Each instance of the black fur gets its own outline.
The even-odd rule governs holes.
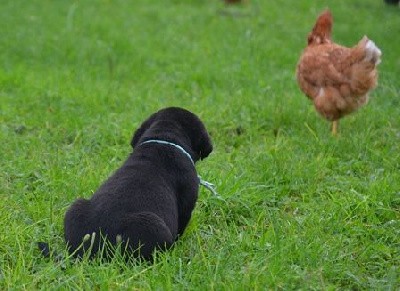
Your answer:
[[[169,248],[184,231],[191,217],[198,195],[199,180],[194,166],[188,157],[178,149],[172,146],[153,143],[141,144],[145,141],[152,139],[164,140],[181,146],[190,154],[194,162],[206,157],[212,152],[212,146],[210,138],[203,124],[197,116],[186,110],[174,107],[170,107],[159,111],[148,118],[134,134],[131,144],[134,149],[125,162],[97,191],[89,200],[79,198],[66,212],[64,225],[65,237],[70,253],[80,257],[91,248],[90,257],[101,251],[103,257],[108,257],[113,254],[109,245],[114,246],[119,238],[122,242],[121,246],[125,255],[143,258],[150,261],[155,249],[164,250]],[[95,238],[89,238],[82,244],[83,238],[96,232]]]
[[[386,3],[392,5],[399,5],[400,1],[398,0],[384,0],[385,2]]]

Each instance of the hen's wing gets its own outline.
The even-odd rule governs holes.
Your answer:
[[[348,54],[346,48],[333,44],[328,44],[311,47],[307,47],[302,56],[298,65],[298,70],[297,74],[302,76],[305,80],[315,86],[322,86],[340,84],[347,81],[347,79],[343,74],[341,68],[342,66],[338,60],[338,58],[345,58]]]
[[[297,77],[301,88],[310,98],[314,98],[318,88],[322,88],[327,86],[331,86],[339,88],[343,86],[353,88],[352,84],[364,79],[370,78],[371,72],[373,73],[376,65],[380,62],[380,58],[381,52],[369,38],[364,37],[354,48],[348,48],[335,44],[326,44],[314,46],[308,46],[301,57],[297,69]],[[303,87],[316,87],[313,89],[309,90],[304,90]]]

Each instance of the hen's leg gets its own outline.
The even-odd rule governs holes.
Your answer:
[[[338,132],[339,122],[339,120],[334,120],[332,123],[332,134],[333,136],[337,136]]]

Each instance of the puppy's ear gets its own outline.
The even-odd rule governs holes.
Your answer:
[[[200,157],[200,159],[203,159],[207,157],[211,153],[213,149],[213,145],[212,144],[211,139],[206,130],[204,128],[204,132],[202,132],[202,136],[200,139],[198,147],[199,151],[198,153]]]
[[[212,153],[213,148],[210,137],[208,136],[207,135],[207,139],[203,139],[203,145],[201,150],[200,151],[200,159],[204,159],[208,157],[208,155]]]
[[[139,128],[135,132],[131,141],[131,145],[133,149],[137,144],[144,133],[147,129],[149,129],[152,124],[156,119],[157,117],[157,113],[152,114],[147,120],[143,122]]]

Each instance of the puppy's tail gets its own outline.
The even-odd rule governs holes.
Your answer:
[[[63,263],[65,260],[65,256],[62,255],[62,254],[52,250],[51,249],[48,242],[37,242],[37,244],[38,248],[41,253],[41,255],[45,258],[54,259],[52,260],[56,263],[61,263],[61,265],[65,265]]]
[[[92,233],[92,235],[88,234],[85,235],[81,243],[76,250],[72,251],[70,249],[64,253],[56,251],[51,249],[49,243],[45,242],[37,242],[37,246],[43,257],[46,258],[53,259],[54,262],[63,264],[67,259],[74,258],[82,258],[82,256],[80,256],[80,252],[84,252],[81,250],[84,248],[84,244],[85,244],[89,243],[89,247],[88,250],[90,255],[90,251],[91,252],[96,240],[96,233]]]
[[[51,255],[50,248],[49,244],[45,242],[38,242],[37,245],[43,257],[48,258],[50,258]]]

